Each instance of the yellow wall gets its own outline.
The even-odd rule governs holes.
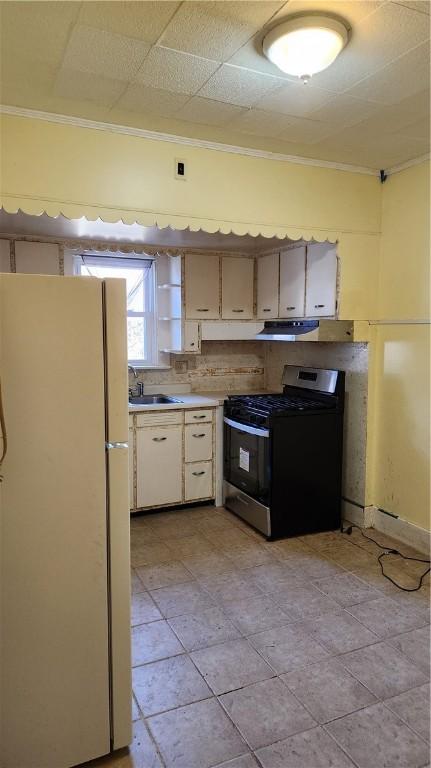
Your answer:
[[[383,188],[382,226],[378,305],[380,322],[374,329],[373,366],[374,403],[371,418],[372,455],[373,459],[372,488],[372,504],[424,528],[430,529],[430,501],[429,492],[430,470],[430,325],[410,322],[429,319],[429,214],[430,210],[429,163],[427,162],[389,177]]]
[[[201,228],[207,231],[216,231],[286,236],[338,240],[341,264],[340,277],[340,318],[365,320],[376,313],[380,214],[380,182],[373,176],[178,145],[133,136],[3,115],[1,144],[2,160],[1,189],[3,205],[9,212],[21,207],[26,213],[56,215],[60,212],[71,218],[87,217],[115,221],[121,218],[128,223],[136,220],[145,225]],[[174,161],[177,156],[187,161],[188,177],[186,182],[174,180]]]
[[[136,136],[3,115],[1,145],[1,189],[3,205],[11,212],[19,207],[29,213],[64,214],[72,218],[87,217],[164,226],[230,232],[339,240],[340,272],[340,317],[357,320],[393,319],[405,321],[425,318],[428,298],[428,239],[429,196],[427,163],[389,177],[384,186],[373,176],[156,141]],[[367,465],[367,501],[427,528],[428,524],[427,494],[429,465],[427,424],[428,367],[427,329],[426,325],[375,325],[371,336]],[[174,159],[179,157],[187,161],[188,178],[186,182],[174,180]]]

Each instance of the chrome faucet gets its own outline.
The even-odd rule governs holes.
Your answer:
[[[135,379],[136,377],[137,379],[138,375],[137,371],[135,367],[129,364],[128,366],[128,370],[132,372],[134,376]]]
[[[136,387],[129,387],[129,396],[132,397],[142,397],[144,393],[144,383],[140,382],[137,382],[135,386]]]

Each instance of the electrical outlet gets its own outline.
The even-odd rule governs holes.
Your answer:
[[[186,163],[184,159],[180,159],[176,158],[175,161],[175,178],[179,180],[186,180]]]
[[[177,373],[186,373],[188,368],[187,361],[181,360],[176,360],[174,364],[174,368]]]

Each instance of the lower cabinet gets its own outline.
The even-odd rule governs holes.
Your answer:
[[[130,506],[132,511],[166,506],[214,498],[214,470],[215,452],[214,448],[215,408],[200,409],[168,410],[140,412],[129,416],[130,458]]]
[[[137,508],[149,507],[182,502],[182,435],[183,429],[181,425],[175,426],[144,428],[137,429],[136,438],[137,482]]]

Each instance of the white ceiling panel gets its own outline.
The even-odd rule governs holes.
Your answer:
[[[332,14],[342,18],[351,26],[355,26],[372,13],[387,0],[289,0],[286,6],[277,13],[271,21],[270,26],[274,23],[279,22],[288,16],[295,14],[310,12],[320,12]]]
[[[110,107],[114,104],[121,95],[124,90],[124,82],[107,78],[100,75],[94,75],[75,70],[65,69],[60,69],[53,88],[53,95],[62,99],[83,100],[87,100],[103,106]]]
[[[196,123],[209,125],[220,126],[226,125],[235,117],[243,113],[244,110],[240,107],[207,99],[198,96],[194,96],[175,115],[176,118]]]
[[[411,138],[398,133],[377,135],[364,124],[361,124],[336,133],[322,141],[318,145],[321,150],[331,147],[336,150],[350,150],[353,144],[355,151],[355,156],[359,157],[356,162],[378,168],[386,168],[399,162],[399,157],[403,156],[408,160],[425,154],[428,150],[428,142],[422,139]]]
[[[429,25],[425,23],[424,16],[403,6],[390,3],[385,3],[353,27],[351,40],[331,67],[313,76],[313,84],[319,87],[342,92],[351,88],[358,82],[374,73],[429,38]]]
[[[333,97],[333,93],[316,88],[312,88],[308,84],[300,83],[294,83],[284,84],[276,90],[260,99],[256,106],[262,109],[300,117],[306,117],[316,110],[329,102]]]
[[[340,128],[348,127],[364,120],[376,114],[379,110],[379,105],[363,100],[353,98],[345,94],[340,94],[328,100],[325,105],[315,110],[308,115],[311,119],[325,122],[335,124]]]
[[[288,126],[279,134],[279,138],[283,139],[290,142],[296,142],[306,144],[314,144],[322,138],[334,132],[334,127],[322,122],[301,118],[290,117]]]
[[[251,72],[245,69],[225,64],[212,76],[199,93],[200,96],[241,106],[251,106],[261,97],[269,93],[280,85],[280,80],[273,77]]]
[[[121,97],[115,106],[121,109],[137,112],[147,112],[165,117],[170,117],[176,113],[188,100],[190,97],[184,94],[175,93],[138,84],[131,84],[126,91]]]
[[[394,0],[394,3],[397,4],[402,5],[415,11],[429,15],[430,13],[431,4],[430,0]]]
[[[144,56],[148,53],[150,46],[142,41],[81,25],[76,25],[68,43],[63,61],[63,67],[72,70],[78,70],[119,80],[127,81],[133,78],[143,60]]]
[[[395,104],[388,106],[379,107],[374,115],[370,116],[357,125],[363,125],[369,134],[372,132],[377,135],[396,132],[405,133],[404,129],[413,123],[419,122],[429,116],[430,112],[430,95],[428,90],[417,93]]]
[[[55,2],[48,1],[42,6],[37,2],[26,2],[1,2],[1,44],[0,48],[3,61],[16,57],[22,57],[26,55],[29,61],[29,76],[31,76],[31,61],[35,62],[40,61],[56,65],[60,63],[72,26],[76,21],[79,11],[80,3],[59,1]],[[45,15],[43,10],[49,15],[49,24]]]
[[[271,137],[277,137],[282,131],[288,127],[289,123],[286,116],[253,108],[244,112],[229,123],[229,128],[252,135],[259,135]]]
[[[196,93],[219,67],[219,63],[204,58],[162,47],[154,46],[151,50],[136,75],[136,80],[152,87],[192,94]]]
[[[423,140],[429,142],[430,132],[430,115],[418,121],[416,121],[404,127],[400,132],[403,136],[410,137]]]
[[[168,0],[161,2],[155,2],[148,0],[141,2],[122,2],[118,0],[111,2],[104,2],[89,0],[79,3],[62,3],[69,5],[73,4],[81,6],[79,22],[83,24],[114,33],[143,40],[151,44],[155,43],[180,5],[180,2],[172,2]]]
[[[165,46],[221,61],[225,61],[242,45],[252,36],[283,6],[285,2],[276,2],[248,0],[244,2],[231,2],[231,0],[223,0],[223,2],[184,2],[168,25],[159,42]]]
[[[426,42],[419,46],[356,85],[348,91],[349,95],[389,105],[397,102],[429,87],[430,77],[430,44]]]
[[[153,1],[87,0],[83,2],[0,0],[1,97],[4,104],[107,122],[262,149],[380,168],[390,161],[401,163],[428,150],[430,1],[424,0],[293,0],[289,2],[266,0]],[[351,27],[351,40],[334,64],[305,85],[278,70],[262,54],[262,40],[267,30],[287,17],[310,10],[338,15]]]

